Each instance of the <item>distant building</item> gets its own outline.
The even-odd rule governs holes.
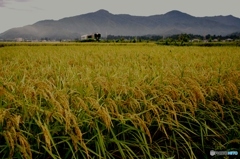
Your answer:
[[[15,41],[20,42],[24,41],[24,39],[22,38],[15,38]]]
[[[230,42],[234,40],[230,38],[229,38],[224,41]]]
[[[200,39],[194,39],[192,40],[190,41],[192,42],[200,42]]]
[[[81,38],[81,40],[85,40],[89,38],[93,38],[91,37],[93,36],[89,35],[85,34],[87,35],[82,35]]]
[[[82,41],[87,40],[97,40],[97,41],[101,38],[101,34],[97,33],[92,33],[94,34],[90,34],[82,35],[81,38]]]

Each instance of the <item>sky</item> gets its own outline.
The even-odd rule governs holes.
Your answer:
[[[159,14],[164,14],[170,11],[174,10],[178,10],[182,12],[187,13],[193,16],[200,17],[207,16],[228,15],[232,15],[236,17],[240,18],[239,0],[183,0],[140,0],[67,0],[4,0],[0,0],[0,33],[12,28],[19,27],[36,23],[37,21],[49,19],[58,20],[63,18],[68,17],[84,14],[97,11],[101,9],[107,10],[113,14],[127,14],[141,16],[147,16]]]

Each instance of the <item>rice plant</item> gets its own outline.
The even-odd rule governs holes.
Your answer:
[[[240,98],[239,94],[240,88],[240,53],[238,47],[183,47],[148,45],[110,45],[78,44],[80,45],[52,46],[7,46],[0,49],[0,157],[5,158],[85,158],[89,159],[98,158],[160,158],[164,159],[171,158],[209,158],[209,150],[234,150],[240,147],[240,135],[239,131],[240,125]]]

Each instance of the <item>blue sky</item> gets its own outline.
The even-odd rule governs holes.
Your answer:
[[[70,1],[62,0],[0,0],[0,33],[1,33],[11,28],[24,26],[32,24],[38,21],[48,19],[52,19],[57,20],[62,18],[98,11],[96,10],[103,9],[107,10],[111,13],[116,14],[128,14],[133,15],[146,16],[158,14],[164,14],[172,10],[178,10],[189,14],[194,16],[201,17],[205,16],[228,15],[232,15],[240,18],[239,0],[200,0],[150,0],[146,1],[138,0],[68,0]]]

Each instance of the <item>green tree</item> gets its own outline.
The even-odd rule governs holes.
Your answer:
[[[189,35],[185,34],[180,34],[179,36],[179,40],[181,43],[182,46],[184,43],[184,42],[188,42],[189,40]]]
[[[134,36],[133,43],[136,43],[137,41],[135,37]]]

